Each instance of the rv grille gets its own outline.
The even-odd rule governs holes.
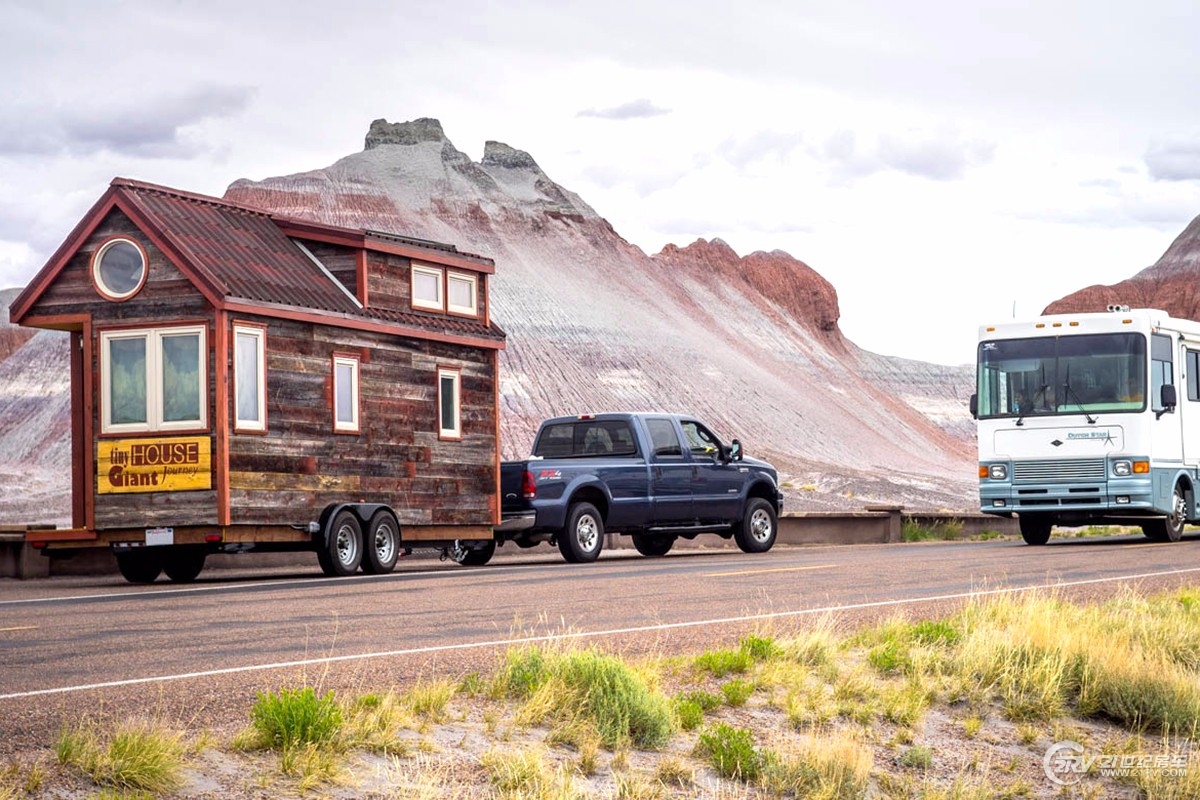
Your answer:
[[[1015,482],[1042,482],[1054,480],[1079,481],[1103,480],[1106,474],[1106,460],[1102,459],[1068,459],[1044,461],[1019,461],[1014,463],[1013,478]]]

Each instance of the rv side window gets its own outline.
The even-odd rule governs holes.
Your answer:
[[[234,359],[235,431],[266,431],[265,376],[265,329],[258,326],[234,325]]]
[[[1162,412],[1163,408],[1161,401],[1161,386],[1174,384],[1172,360],[1173,347],[1171,337],[1155,333],[1151,338],[1151,401],[1153,410]]]
[[[1186,351],[1187,391],[1187,397],[1189,401],[1200,401],[1200,351],[1190,349]]]
[[[438,368],[438,402],[439,438],[456,440],[462,438],[460,395],[461,385],[461,374],[458,369],[448,368]]]

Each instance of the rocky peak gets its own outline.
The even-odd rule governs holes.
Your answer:
[[[519,170],[527,170],[542,174],[541,170],[533,158],[527,152],[513,148],[506,144],[489,139],[485,144],[485,148],[481,165],[486,168],[491,167]]]
[[[407,122],[389,123],[384,117],[373,121],[365,138],[365,150],[370,150],[383,145],[414,145],[423,142],[443,142],[448,141],[439,120],[431,118],[421,118]]]

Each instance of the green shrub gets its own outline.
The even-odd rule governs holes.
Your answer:
[[[900,761],[901,765],[906,767],[927,770],[931,768],[933,763],[932,750],[927,746],[921,745],[917,745],[907,749],[901,756]]]
[[[952,646],[958,644],[962,638],[962,633],[953,623],[943,620],[923,620],[913,624],[910,629],[913,639],[920,644],[929,645],[939,645]]]
[[[757,780],[765,763],[765,756],[755,747],[752,735],[748,730],[731,727],[723,722],[699,734],[695,753],[704,759],[723,777],[751,782]]]
[[[277,693],[259,693],[251,712],[252,725],[262,746],[281,749],[288,749],[296,745],[332,743],[336,740],[341,730],[343,720],[342,713],[331,691],[319,698],[312,686],[299,689],[282,689]]]
[[[731,673],[742,673],[748,670],[753,664],[753,658],[750,653],[743,649],[737,650],[718,650],[706,652],[696,656],[693,663],[700,669],[708,672],[717,678],[722,678]]]
[[[743,705],[753,693],[755,688],[753,683],[739,679],[734,679],[721,685],[721,690],[727,704],[734,707]]]
[[[545,652],[539,649],[531,647],[523,649],[507,651],[505,664],[496,677],[493,694],[503,697],[528,698],[544,684],[549,674]]]
[[[117,729],[106,742],[94,730],[81,727],[63,733],[54,747],[60,763],[74,765],[102,786],[165,793],[177,787],[181,780],[183,747],[180,734],[138,724],[124,724]]]
[[[740,641],[739,650],[747,655],[754,661],[766,661],[780,656],[783,652],[782,648],[772,638],[749,634]]]

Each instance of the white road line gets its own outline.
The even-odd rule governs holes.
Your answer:
[[[276,669],[329,664],[352,661],[504,646],[517,646],[541,642],[562,641],[594,637],[689,628],[855,610],[982,597],[1000,594],[1011,594],[1040,590],[1144,579],[1200,572],[1200,567],[1083,580],[1069,581],[930,596],[821,607],[792,611],[773,612],[732,617],[593,631],[553,634],[434,646],[349,655],[307,659],[104,682],[0,694],[0,700],[5,700],[100,689]]]

